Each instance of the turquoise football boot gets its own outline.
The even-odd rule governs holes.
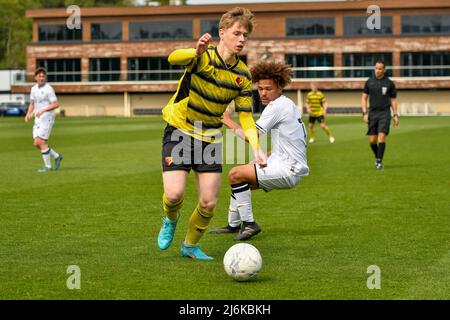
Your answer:
[[[163,223],[159,233],[157,243],[158,241],[158,247],[162,250],[166,250],[171,244],[173,240],[174,236],[174,234],[178,220],[177,218],[177,220],[173,222],[166,217],[162,217]]]
[[[214,258],[206,255],[200,248],[198,245],[194,245],[188,246],[183,242],[180,253],[182,257],[188,257],[195,260],[214,260]]]

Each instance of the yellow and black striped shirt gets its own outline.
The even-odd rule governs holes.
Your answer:
[[[163,118],[169,124],[180,129],[187,134],[197,139],[209,142],[219,142],[216,137],[220,135],[222,124],[222,116],[228,105],[234,100],[236,112],[252,112],[252,87],[251,74],[245,63],[238,59],[234,65],[227,65],[220,56],[216,47],[211,46],[199,57],[195,57],[195,49],[182,49],[174,51],[169,57],[170,64],[185,65],[185,71],[179,82],[177,90],[163,110]]]
[[[316,93],[315,94],[312,90],[307,94],[306,99],[307,103],[310,105],[311,115],[316,117],[324,114],[324,109],[323,104],[325,103],[326,99],[324,94],[320,91],[316,91]]]

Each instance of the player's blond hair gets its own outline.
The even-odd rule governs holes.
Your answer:
[[[252,78],[253,84],[261,80],[268,80],[272,79],[281,89],[288,85],[291,81],[291,77],[292,71],[290,66],[284,62],[276,61],[261,61],[256,64],[251,68]]]
[[[239,7],[236,7],[223,14],[219,23],[219,29],[227,29],[233,26],[234,22],[238,22],[247,29],[248,33],[251,34],[253,30],[254,26],[254,16],[252,12],[248,9]]]

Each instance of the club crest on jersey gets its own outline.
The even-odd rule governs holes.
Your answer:
[[[236,81],[239,86],[241,84],[243,80],[239,77],[238,78],[237,76]]]
[[[173,162],[173,158],[171,157],[165,157],[165,162],[167,166],[170,166]]]

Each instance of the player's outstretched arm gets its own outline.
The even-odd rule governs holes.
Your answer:
[[[196,48],[178,49],[174,51],[169,55],[168,60],[170,64],[175,65],[180,65],[185,66],[192,62],[196,57],[198,57],[206,51],[210,42],[212,38],[210,34],[206,33],[200,37],[196,45]]]
[[[223,115],[222,119],[222,123],[230,129],[231,129],[234,134],[243,140],[247,142],[248,142],[248,140],[241,126],[237,123],[231,118],[232,112],[228,110],[226,110]]]
[[[253,150],[256,163],[263,167],[267,165],[267,159],[265,155],[260,148],[259,141],[258,137],[259,133],[257,129],[253,118],[251,112],[239,112],[239,119],[242,126],[242,130],[243,130]]]
[[[32,100],[29,105],[27,111],[27,112],[25,116],[25,122],[28,123],[31,118],[31,116],[34,110],[34,101]]]
[[[391,98],[391,106],[393,111],[394,117],[393,115],[394,127],[397,127],[399,123],[398,111],[397,104],[397,100],[395,98]]]
[[[364,93],[362,95],[362,112],[364,116],[363,117],[364,122],[367,124],[368,122],[367,103],[368,94]]]

